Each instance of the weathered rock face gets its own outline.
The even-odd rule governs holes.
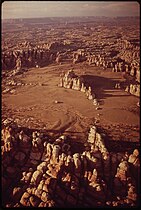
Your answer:
[[[16,66],[17,70],[21,70],[22,64],[21,58],[19,57],[16,61]]]
[[[82,62],[87,60],[87,58],[84,52],[80,50],[76,51],[78,52],[74,52],[73,57],[73,63],[77,63]]]
[[[134,95],[138,97],[140,97],[140,84],[130,84],[130,85],[126,87],[125,91],[130,93],[130,94]]]
[[[61,75],[59,87],[63,87],[66,88],[80,91],[86,94],[87,99],[90,100],[95,100],[95,98],[96,98],[94,93],[93,92],[91,87],[90,86],[87,88],[84,83],[84,82],[81,77],[79,77],[75,74],[73,70],[69,70],[64,76]],[[96,105],[95,103],[94,105]]]
[[[119,57],[116,56],[115,57],[113,52],[109,53],[104,53],[100,52],[100,54],[96,52],[88,53],[87,57],[87,61],[89,65],[98,66],[96,67],[101,67],[104,69],[109,68],[114,72],[125,72],[133,77],[139,84],[140,82],[140,70],[139,65],[140,67],[139,50],[138,46],[137,48],[133,45],[130,43],[128,47],[123,44],[122,42],[128,42],[127,40],[121,41],[121,39],[118,43],[119,47],[120,47]]]
[[[12,149],[13,145],[12,139],[11,128],[8,126],[3,129],[2,130],[2,139],[3,143],[2,152],[6,151],[10,151]]]
[[[16,50],[5,52],[3,53],[2,58],[2,66],[4,70],[7,69],[14,69],[16,66],[16,70],[17,72],[19,71],[23,68],[37,67],[45,65],[47,65],[50,63],[55,62],[56,57],[56,53],[58,50],[59,45],[58,44],[57,49],[55,45],[57,44],[50,43],[47,48],[39,47],[38,45],[38,47],[26,46],[27,49],[21,50]],[[60,45],[60,50],[63,46],[64,45]]]
[[[19,141],[18,148],[13,144],[13,150],[4,150],[2,154],[2,198],[4,206],[17,207],[82,207],[96,207],[100,206],[104,207],[111,206],[136,206],[139,196],[137,187],[139,182],[139,170],[140,166],[139,161],[139,152],[136,148],[132,154],[114,153],[108,151],[105,145],[103,136],[98,132],[95,125],[90,128],[87,142],[89,149],[82,153],[74,152],[68,142],[67,137],[63,135],[52,141],[48,142],[43,133],[39,132],[30,132],[30,134],[26,133],[22,130],[21,131],[15,127],[8,132],[7,131],[7,126],[5,125],[2,132],[4,141],[10,136],[11,139],[15,138]],[[36,144],[33,143],[36,138],[40,139]],[[10,204],[9,202],[7,194],[10,196]],[[112,197],[113,191],[114,193],[114,197]]]
[[[139,156],[139,152],[136,148],[133,152],[134,153],[130,155],[128,161],[129,163],[134,165],[135,167],[139,167],[140,165]]]
[[[140,82],[140,69],[137,69],[136,74],[136,80],[139,84]]]
[[[73,81],[75,81],[74,84],[77,80],[76,77],[77,79],[77,74],[76,76],[73,70],[69,70],[64,76],[65,77],[61,77],[59,86],[62,87],[68,88],[72,88],[73,84]]]

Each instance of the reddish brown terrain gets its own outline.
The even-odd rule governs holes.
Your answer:
[[[2,99],[2,103],[6,106],[6,113],[3,109],[3,114],[13,118],[21,126],[25,126],[33,128],[43,128],[48,130],[52,130],[63,133],[74,132],[78,132],[78,140],[80,135],[85,139],[85,134],[88,130],[90,125],[94,123],[96,118],[98,120],[98,124],[107,131],[113,140],[131,141],[139,143],[139,127],[140,117],[139,113],[140,109],[137,106],[138,98],[122,90],[115,89],[114,87],[116,83],[124,80],[120,72],[115,73],[108,70],[105,71],[100,68],[89,66],[83,63],[75,65],[71,64],[53,65],[47,67],[36,69],[38,68],[33,68],[21,75],[15,76],[15,80],[21,82],[26,85],[15,88],[15,93],[3,94]],[[66,72],[70,69],[73,69],[77,75],[83,76],[89,85],[92,85],[97,98],[99,99],[100,106],[99,110],[96,110],[92,102],[86,98],[84,94],[78,91],[58,87],[61,72]],[[9,116],[7,109],[11,111]],[[56,105],[55,101],[59,101]]]
[[[137,207],[140,202],[140,162],[139,158],[140,148],[140,73],[139,60],[140,56],[139,49],[139,18],[118,18],[108,19],[90,17],[86,19],[78,17],[79,18],[52,18],[15,20],[3,21],[2,42],[2,91],[1,95],[2,101],[2,130],[1,152],[2,158],[2,207],[60,207],[65,208],[70,207],[74,208],[78,207]]]

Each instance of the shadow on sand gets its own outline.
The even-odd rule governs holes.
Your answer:
[[[118,90],[116,89],[115,88],[116,83],[120,83],[121,87],[122,90],[123,86],[123,82],[121,82],[117,79],[115,78],[111,79],[100,76],[87,75],[83,75],[81,78],[83,79],[85,84],[87,88],[90,86],[91,86],[92,90],[96,95],[97,99],[103,99],[109,97],[120,97],[118,96],[122,97],[126,95],[114,95],[115,90]],[[106,90],[111,92],[111,94],[107,93]]]

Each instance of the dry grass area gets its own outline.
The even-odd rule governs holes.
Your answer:
[[[87,137],[87,133],[90,125],[94,124],[96,118],[97,120],[97,126],[104,130],[108,137],[110,143],[110,140],[130,141],[139,144],[139,132],[140,116],[139,109],[136,105],[139,100],[138,98],[127,93],[120,89],[115,89],[114,87],[117,82],[122,82],[124,79],[121,72],[111,72],[107,70],[103,70],[83,63],[79,64],[72,64],[52,65],[42,68],[33,68],[21,75],[14,76],[14,80],[20,81],[27,84],[27,85],[15,87],[16,92],[12,94],[10,93],[2,94],[2,112],[3,118],[8,117],[12,117],[20,125],[26,127],[38,129],[46,129],[50,134],[54,135],[57,133],[64,133],[70,135],[80,141],[84,141]],[[100,109],[96,111],[95,107],[91,101],[87,99],[85,94],[79,91],[58,87],[59,79],[62,72],[66,72],[71,69],[73,69],[75,73],[83,77],[87,84],[91,86],[99,101],[100,105]],[[56,100],[59,103],[55,103]]]

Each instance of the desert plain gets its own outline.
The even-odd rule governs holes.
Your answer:
[[[1,114],[2,122],[2,139],[1,143],[2,153],[2,206],[7,207],[105,207],[112,207],[117,206],[124,207],[139,206],[140,194],[139,184],[140,180],[140,162],[139,158],[140,144],[140,97],[139,34],[139,18],[113,18],[83,17],[75,18],[66,18],[20,19],[3,21],[2,44],[2,79],[1,88],[2,110]]]

